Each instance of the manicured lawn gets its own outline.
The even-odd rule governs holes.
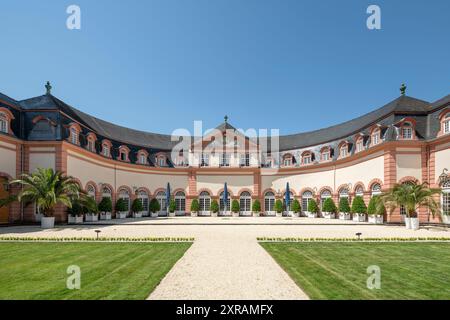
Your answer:
[[[308,294],[311,299],[450,299],[450,244],[446,243],[260,243],[264,247],[300,287]],[[368,277],[367,268],[372,265],[378,265],[381,269],[381,288],[371,290],[367,288],[366,282]]]
[[[145,299],[150,294],[185,251],[190,247],[191,243],[0,243],[0,299]],[[71,265],[78,265],[81,270],[81,290],[67,290],[66,282],[68,277],[67,268]]]

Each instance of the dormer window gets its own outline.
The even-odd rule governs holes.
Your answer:
[[[124,146],[120,146],[122,147],[119,147],[119,160],[122,161],[128,162],[129,160],[129,151],[128,147]]]
[[[339,148],[339,154],[340,158],[344,158],[348,156],[348,144],[345,142],[341,144]]]
[[[108,141],[103,141],[102,146],[102,155],[105,157],[110,158],[111,156],[111,143]]]
[[[240,166],[246,166],[246,167],[250,166],[250,155],[247,153],[243,154],[241,154],[240,157]]]
[[[140,164],[144,164],[143,165],[147,163],[147,158],[145,154],[141,153],[140,152],[139,158]]]
[[[79,141],[79,134],[77,129],[73,127],[70,130],[70,140],[72,144],[76,144],[77,145]]]
[[[372,143],[373,146],[379,144],[380,140],[380,131],[379,129],[375,129],[373,132],[371,137]]]
[[[203,166],[209,166],[209,154],[203,153],[201,155],[201,160],[200,165]]]
[[[445,109],[439,116],[441,126],[438,136],[441,135],[449,134],[450,132],[450,109]]]
[[[96,152],[95,142],[97,139],[96,135],[92,132],[87,135],[87,143],[86,147],[88,151],[95,152]]]
[[[329,161],[331,158],[331,152],[329,147],[323,147],[320,152],[320,157],[321,161]]]
[[[125,152],[123,151],[121,151],[120,154],[120,159],[121,161],[125,161],[127,160],[127,156]]]
[[[409,140],[411,140],[413,137],[413,129],[410,123],[405,123],[401,128],[401,133],[402,139]]]
[[[446,134],[450,133],[450,119],[445,119],[443,123],[444,133],[445,134]]]
[[[356,152],[360,152],[364,150],[364,139],[361,137],[357,140],[356,145]]]
[[[224,166],[228,167],[230,164],[230,154],[224,153],[223,152],[220,156],[220,166]]]
[[[8,133],[9,121],[7,115],[6,117],[6,113],[0,112],[0,132],[4,133]]]
[[[303,165],[308,165],[312,163],[312,156],[310,152],[306,152],[304,153],[303,153],[302,157],[302,161]]]
[[[291,154],[287,154],[283,156],[283,166],[288,167],[292,166],[293,162],[293,156]]]
[[[167,166],[167,161],[165,155],[161,154],[159,156],[158,154],[156,158],[157,164],[159,167],[163,167]]]

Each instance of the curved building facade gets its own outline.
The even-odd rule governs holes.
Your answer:
[[[259,137],[235,129],[227,120],[216,128],[203,135],[192,136],[186,135],[176,137],[139,131],[115,125],[82,112],[53,96],[49,86],[45,95],[19,101],[0,93],[0,196],[18,192],[17,187],[8,187],[7,182],[23,173],[32,172],[40,167],[48,167],[65,172],[78,180],[81,187],[99,201],[104,197],[111,197],[114,203],[120,197],[130,203],[136,198],[141,199],[146,210],[151,199],[158,199],[162,208],[160,215],[165,215],[166,189],[170,184],[171,196],[176,201],[176,215],[189,215],[191,201],[198,198],[201,208],[199,214],[209,216],[211,201],[215,199],[224,207],[221,195],[226,182],[230,202],[235,199],[240,202],[241,215],[250,215],[253,201],[261,201],[263,213],[273,215],[273,205],[277,199],[283,199],[288,183],[292,198],[299,199],[304,209],[310,199],[315,198],[319,203],[331,196],[337,203],[342,196],[352,199],[355,195],[361,195],[367,203],[373,195],[392,187],[395,183],[413,181],[429,183],[433,187],[443,187],[442,203],[448,212],[450,204],[450,183],[442,183],[442,176],[450,165],[450,95],[434,102],[428,102],[404,95],[363,116],[325,129],[285,136]],[[32,222],[36,220],[35,208],[13,204],[7,208],[0,209],[0,223]],[[419,213],[422,222],[438,221],[422,208]],[[60,206],[55,214],[59,221],[67,221],[66,209]],[[400,211],[385,218],[393,223],[401,220]]]

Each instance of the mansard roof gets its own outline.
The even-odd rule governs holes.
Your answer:
[[[435,138],[439,128],[439,121],[436,121],[438,112],[442,107],[450,103],[450,95],[436,101],[432,103],[404,95],[402,95],[384,106],[364,115],[337,125],[313,131],[281,136],[279,138],[279,150],[283,151],[318,146],[351,137],[358,133],[367,134],[370,127],[375,124],[379,124],[386,128],[386,140],[394,139],[395,133],[395,128],[391,128],[393,124],[408,116],[415,117],[417,136],[421,139],[428,139]],[[101,136],[111,140],[136,146],[164,150],[170,150],[179,141],[171,141],[171,135],[146,132],[132,129],[117,125],[92,116],[69,105],[52,95],[48,94],[20,101],[15,100],[5,95],[0,93],[0,100],[20,108],[26,111],[41,112],[60,111],[89,130]],[[215,128],[223,131],[238,130],[226,121]],[[270,137],[268,142],[270,147]]]

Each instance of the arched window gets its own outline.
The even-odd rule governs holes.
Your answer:
[[[200,207],[199,214],[203,215],[211,213],[210,212],[211,198],[209,193],[205,191],[204,191],[200,193],[199,198],[199,205]]]
[[[156,194],[156,198],[160,206],[160,215],[162,214],[166,214],[167,210],[166,197],[166,193],[165,191],[161,191]]]
[[[325,202],[325,200],[332,197],[331,193],[332,192],[328,190],[324,190],[321,194],[320,196],[321,202],[321,210],[322,210],[324,202]]]
[[[381,194],[381,185],[377,183],[375,183],[374,185],[373,183],[371,190],[372,196]]]
[[[348,145],[347,143],[343,143],[339,148],[339,154],[340,158],[344,158],[348,156]]]
[[[130,197],[129,192],[125,189],[121,189],[119,192],[118,198],[121,199],[123,199],[126,205],[126,210],[124,211],[129,211],[130,205]]]
[[[78,145],[79,141],[79,134],[78,130],[74,127],[71,127],[70,130],[70,140],[72,144],[74,144]]]
[[[165,155],[158,155],[157,158],[157,164],[159,167],[163,167],[167,166],[167,161]]]
[[[110,198],[111,200],[112,196],[112,192],[110,188],[106,186],[102,188],[102,198]]]
[[[185,193],[180,191],[175,194],[175,198],[176,210],[175,208],[176,213],[185,213]]]
[[[95,199],[95,187],[93,185],[89,184],[86,189],[86,191],[89,197],[93,197],[91,198]]]
[[[143,207],[144,211],[143,209],[144,212],[148,212],[149,208],[149,198],[147,192],[144,190],[140,190],[137,195],[137,197],[141,203]]]
[[[363,196],[364,194],[364,190],[362,186],[360,185],[356,187],[355,194],[357,196]]]
[[[105,157],[110,158],[111,156],[111,148],[112,146],[110,141],[106,140],[102,142],[102,155]]]
[[[307,165],[311,164],[312,160],[312,154],[310,152],[307,152],[303,153],[302,157],[302,161],[303,165]]]
[[[380,140],[380,129],[376,128],[378,129],[374,129],[372,133],[371,138],[372,146],[374,146],[378,144],[379,144]]]
[[[442,213],[444,215],[450,215],[450,183],[448,180],[442,187],[441,201]]]
[[[363,137],[359,137],[356,142],[356,152],[360,152],[364,150],[364,139]]]
[[[129,160],[129,148],[125,146],[121,146],[120,148],[119,146],[119,160],[122,161],[128,162]]]
[[[322,162],[327,161],[329,161],[331,158],[331,151],[330,147],[326,146],[327,147],[323,147],[320,151],[320,158]]]
[[[303,212],[308,211],[308,207],[309,203],[313,197],[313,193],[310,191],[304,191],[302,195],[302,210]]]
[[[225,208],[223,196],[223,192],[222,191],[220,195],[219,199],[220,197],[219,203],[220,201],[220,211],[224,212],[228,212],[232,210],[231,209],[230,202],[231,202],[230,197],[230,193],[228,192],[227,196],[228,196],[226,200],[226,208]]]
[[[283,157],[283,166],[288,167],[293,165],[293,156],[290,154],[285,154]]]
[[[244,213],[250,213],[251,211],[251,195],[250,193],[245,191],[240,194],[240,211]]]
[[[443,112],[440,117],[441,121],[441,130],[442,134],[449,134],[450,132],[450,110],[447,110]]]
[[[339,199],[346,198],[350,201],[349,192],[348,188],[342,188],[339,192]]]
[[[7,133],[8,133],[9,122],[8,118],[4,112],[0,112],[0,132]]]
[[[413,138],[413,128],[411,124],[412,123],[406,122],[402,125],[401,130],[401,135],[402,139],[409,140]]]
[[[275,196],[273,192],[266,192],[264,198],[264,208],[266,213],[273,213],[274,211],[275,200]]]

